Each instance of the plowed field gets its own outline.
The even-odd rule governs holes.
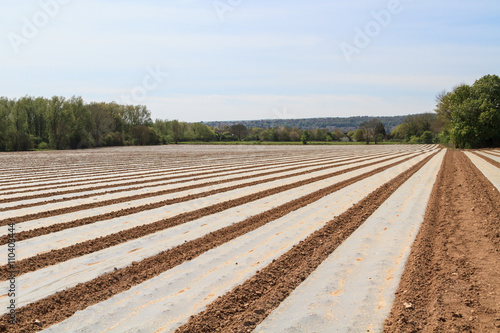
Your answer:
[[[103,149],[66,152],[5,153],[0,155],[0,290],[1,309],[0,330],[12,332],[252,332],[373,332],[456,331],[497,332],[500,328],[500,192],[500,150],[465,152],[447,150],[435,145],[383,146],[256,146],[177,146]]]

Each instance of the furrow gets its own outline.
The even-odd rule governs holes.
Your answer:
[[[186,324],[180,327],[176,332],[210,332],[217,331],[240,332],[249,332],[254,329],[274,310],[304,281],[316,270],[321,263],[325,260],[365,222],[373,213],[411,177],[433,158],[435,153],[383,185],[369,195],[360,202],[332,220],[276,260],[265,267],[243,283],[208,305],[206,309],[190,319]]]
[[[70,184],[75,185],[73,184],[81,185],[98,184],[105,180],[112,180],[115,182],[120,181],[120,179],[128,180],[141,179],[150,175],[158,176],[158,174],[176,174],[197,171],[201,171],[218,170],[222,167],[227,167],[229,164],[220,164],[218,165],[212,165],[193,168],[194,167],[185,167],[173,169],[157,170],[144,173],[128,173],[115,175],[110,177],[109,174],[113,174],[113,172],[108,172],[106,177],[97,177],[83,178],[80,180],[68,181],[68,179],[56,181],[59,186],[49,187],[43,189],[55,189],[64,188]],[[291,158],[286,160],[286,162],[282,162],[282,164],[289,163],[293,163],[294,161],[307,162],[313,162],[319,158],[311,159],[301,159],[297,158],[293,159]],[[234,168],[241,166],[247,166],[247,163],[234,163],[234,162],[229,165]],[[18,189],[28,189],[24,192],[31,192],[34,188],[30,186],[23,186]],[[275,159],[268,159],[272,161],[269,165],[277,164]],[[40,186],[43,186],[49,184],[48,182],[42,182]],[[89,181],[89,179],[100,179],[97,181]],[[250,163],[256,168],[260,167],[255,165],[255,163]],[[260,160],[261,163],[267,160]],[[3,194],[6,195],[11,193],[9,192]],[[4,190],[1,187],[0,190]]]
[[[99,235],[105,235],[105,231],[111,234],[58,249],[58,244],[54,242],[58,234],[52,232],[46,234],[51,243],[46,244],[54,250],[46,252],[17,262],[16,266],[20,273],[71,259],[77,256],[91,253],[129,240],[138,238],[212,214],[279,193],[302,186],[326,180],[335,176],[346,174],[353,177],[364,177],[363,175],[370,174],[370,166],[362,168],[352,168],[312,179],[303,180],[298,182],[270,188],[260,192],[250,194],[236,199],[228,200],[232,195],[226,197],[227,202],[221,199],[219,203],[211,205],[212,201],[200,202],[202,209],[192,209],[199,205],[185,206],[180,204],[179,209],[185,211],[180,214],[166,219],[145,221],[141,221],[138,226],[130,225],[131,220],[126,219],[122,221],[118,219],[115,223],[116,227],[106,230],[105,228],[109,221],[105,221],[104,227],[99,224],[92,224],[86,229],[93,230]],[[86,234],[72,229],[62,233],[59,237],[62,246],[71,239],[71,234],[75,234],[79,239]],[[386,162],[381,164],[376,170],[381,171],[415,158],[413,156],[392,163]],[[6,278],[8,271],[8,265],[0,266],[1,277]],[[142,225],[143,222],[150,223]]]
[[[15,203],[19,206],[13,206],[9,207],[4,204],[2,210],[14,209],[22,207],[30,207],[43,204],[70,200],[80,198],[85,198],[99,194],[105,194],[116,193],[126,191],[132,189],[140,189],[148,187],[158,187],[167,184],[166,181],[179,180],[174,183],[180,183],[190,181],[208,179],[225,175],[232,175],[242,173],[260,172],[264,170],[272,170],[288,166],[294,165],[294,167],[287,170],[297,170],[310,162],[302,163],[293,162],[293,163],[282,165],[255,165],[238,168],[218,169],[214,171],[205,171],[198,173],[181,173],[174,176],[164,177],[166,176],[158,176],[147,178],[141,178],[141,181],[129,182],[125,181],[121,182],[114,182],[93,187],[78,187],[70,190],[54,192],[32,192],[28,195],[20,197],[11,197],[4,195],[0,203],[8,203],[18,201],[31,200],[25,203]],[[331,158],[323,162],[314,161],[315,166],[326,165],[336,161]],[[29,199],[39,199],[55,196],[59,196],[48,201],[32,200]],[[338,158],[339,161],[348,161],[356,158],[354,157],[350,159],[346,158]],[[71,197],[66,194],[73,194]],[[258,168],[258,172],[253,170]],[[103,191],[97,191],[103,189]]]
[[[254,176],[245,176],[231,179],[230,181],[217,181],[201,184],[187,185],[180,188],[174,185],[170,185],[169,188],[162,191],[150,192],[143,189],[138,191],[139,194],[127,196],[123,193],[104,195],[83,199],[46,205],[38,207],[21,209],[5,212],[0,212],[0,225],[6,225],[10,223],[17,223],[47,217],[102,207],[127,203],[127,205],[140,205],[140,201],[150,205],[154,202],[160,203],[167,199],[171,199],[172,195],[166,198],[161,197],[173,193],[178,193],[176,197],[181,196],[183,191],[198,189],[196,192],[198,196],[204,196],[215,193],[211,186],[221,186],[225,184],[230,186],[219,191],[226,191],[233,188],[230,183],[243,187],[283,179],[310,174],[310,170],[302,172],[290,173],[277,177],[273,176],[274,172],[266,173],[260,180],[256,180]],[[328,172],[324,170],[356,163],[347,162],[319,168],[315,172]],[[204,186],[210,193],[208,194],[198,193]],[[241,182],[244,180],[249,180],[246,182]],[[116,208],[123,209],[122,207]]]
[[[148,258],[150,270],[145,270],[141,263],[137,263],[123,270],[118,270],[88,283],[82,284],[38,302],[29,305],[19,310],[19,318],[24,322],[16,326],[20,329],[34,329],[36,325],[31,318],[38,318],[43,325],[48,326],[52,323],[68,317],[78,309],[87,307],[90,302],[94,304],[100,300],[109,298],[113,294],[119,292],[120,288],[127,289],[141,279],[147,280],[151,277],[152,271],[165,269],[161,262],[167,261],[166,266],[175,266],[179,264],[171,261],[180,258],[184,261],[198,255],[197,253],[206,251],[201,245],[205,244],[210,247],[218,247],[209,239],[217,239],[215,232],[204,236],[210,241],[203,243],[189,242],[173,249],[178,254],[174,257],[172,252],[165,252],[159,257]],[[361,176],[357,179],[352,179],[347,182],[354,183],[382,171],[399,164],[383,167]],[[304,199],[300,198],[294,201],[285,213],[296,210],[304,205]],[[236,225],[229,227],[234,232],[238,233],[244,226],[249,225],[249,221],[240,225]],[[268,213],[263,216],[256,216],[251,219],[255,223],[260,224],[270,214]],[[348,184],[336,184],[337,188],[329,189],[334,192]],[[310,197],[313,203],[326,194],[320,193],[318,197]],[[219,236],[227,233],[228,229],[217,231]],[[131,280],[120,282],[122,278]],[[277,217],[270,217],[271,222]],[[243,231],[243,235],[249,231]],[[72,305],[68,308],[68,302]],[[284,209],[280,208],[277,212]]]

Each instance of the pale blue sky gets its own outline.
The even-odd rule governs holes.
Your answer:
[[[500,2],[496,0],[413,0],[331,1],[195,0],[162,1],[94,0],[27,0],[23,1],[1,1],[0,6],[0,96],[16,98],[26,95],[39,96],[81,96],[87,101],[115,101],[147,105],[155,118],[193,121],[325,117],[365,115],[378,116],[432,112],[436,93],[460,83],[471,83],[485,74],[500,74]],[[346,45],[357,50],[345,55]],[[369,36],[359,37],[357,30]]]

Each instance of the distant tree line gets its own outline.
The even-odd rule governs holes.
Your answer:
[[[50,99],[25,96],[17,100],[8,99],[4,97],[0,98],[0,151],[9,151],[28,150],[33,148],[46,149],[73,149],[106,146],[116,146],[128,144],[153,144],[158,142],[157,137],[151,129],[152,124],[151,114],[145,106],[119,105],[115,103],[95,103],[85,104],[81,97],[73,97],[69,99],[55,96]]]
[[[109,146],[138,145],[152,145],[189,142],[254,141],[259,142],[315,142],[356,141],[368,143],[372,142],[376,143],[388,140],[415,141],[414,136],[420,137],[422,132],[433,126],[427,125],[414,125],[412,119],[431,118],[427,116],[407,116],[404,124],[395,129],[405,127],[404,135],[397,131],[387,135],[385,125],[378,119],[371,118],[357,126],[357,129],[346,133],[337,128],[330,130],[326,128],[306,129],[282,126],[264,128],[256,127],[251,128],[239,123],[228,125],[213,127],[203,123],[189,123],[176,120],[151,120],[151,112],[143,105],[122,105],[115,103],[96,102],[86,103],[79,97],[66,98],[55,96],[50,99],[26,96],[19,99],[0,98],[0,151],[18,151],[36,149],[78,149]]]
[[[236,124],[241,124],[248,128],[268,128],[285,127],[303,129],[314,130],[318,128],[331,130],[338,129],[344,131],[356,129],[363,124],[373,119],[373,117],[365,116],[354,116],[352,117],[336,117],[320,118],[298,119],[269,119],[259,120],[237,121],[223,121],[205,122],[203,123],[209,126],[218,128],[229,127]],[[384,124],[385,128],[392,130],[395,127],[403,122],[406,116],[385,116],[376,118]]]
[[[17,99],[0,98],[0,151],[15,151],[37,149],[76,149],[109,146],[136,145],[153,145],[197,141],[202,142],[232,141],[285,142],[312,142],[356,141],[375,144],[384,141],[393,141],[405,143],[439,143],[450,144],[460,148],[500,147],[500,78],[495,75],[487,75],[478,80],[471,86],[464,84],[457,86],[450,92],[443,91],[436,98],[437,103],[435,113],[410,115],[398,120],[398,124],[388,133],[387,117],[374,118],[364,117],[345,118],[345,124],[357,125],[350,132],[327,126],[328,118],[318,118],[317,128],[301,128],[297,126],[245,126],[250,122],[238,123],[215,123],[213,127],[205,123],[188,123],[175,120],[152,120],[150,111],[143,105],[122,105],[115,103],[85,103],[81,97],[64,98],[55,96],[50,99],[40,97],[36,98],[28,96]]]
[[[459,148],[477,148],[500,147],[500,77],[496,75],[487,75],[475,81],[474,85],[461,84],[453,88],[451,92],[443,91],[437,95],[435,113],[407,116],[403,123],[397,126],[390,134],[390,139],[410,143],[438,143],[447,144]]]
[[[292,128],[281,126],[270,128],[248,128],[242,124],[235,124],[230,126],[214,127],[209,126],[203,123],[192,123],[180,122],[176,120],[171,121],[161,120],[156,120],[153,126],[153,130],[157,133],[162,143],[174,143],[195,141],[208,142],[226,141],[224,142],[237,141],[281,142],[301,142],[306,143],[312,141],[330,142],[333,141],[350,141],[346,134],[341,131],[337,130],[330,131],[325,129],[305,130],[294,127]]]
[[[369,142],[371,140],[376,142],[386,139],[385,129],[381,122],[377,121],[378,130],[374,132],[369,126],[359,130],[356,137],[343,132],[338,129],[329,130],[324,128],[310,129],[302,129],[295,127],[278,126],[269,128],[249,128],[240,123],[229,126],[212,127],[202,123],[188,123],[175,120],[151,120],[151,112],[143,105],[122,105],[115,103],[95,102],[85,103],[81,97],[66,98],[55,96],[51,98],[25,96],[19,99],[0,98],[0,151],[19,151],[35,149],[78,149],[109,146],[138,145],[153,145],[196,141],[203,142],[230,141],[251,141],[298,142],[307,143],[313,141],[323,142],[360,140]]]

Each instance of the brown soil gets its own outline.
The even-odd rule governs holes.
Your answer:
[[[303,281],[345,240],[388,198],[408,179],[432,158],[434,154],[393,179],[370,194],[360,202],[328,223],[324,227],[317,231],[245,282],[209,305],[206,310],[197,315],[190,318],[189,322],[177,329],[175,333],[188,332],[250,332],[261,322]]]
[[[77,220],[70,222],[57,224],[50,226],[24,232],[21,232],[16,235],[18,241],[40,236],[70,228],[102,221],[109,219],[132,214],[169,205],[212,195],[232,190],[273,181],[299,175],[306,174],[313,171],[304,171],[293,174],[274,177],[269,179],[226,187],[168,200],[136,207],[124,209],[105,214]],[[79,210],[75,207],[74,210],[69,209],[41,213],[15,218],[0,220],[0,225],[6,225],[9,223],[19,223],[27,220],[52,216]],[[312,182],[318,181],[343,173],[379,163],[392,159],[391,158],[378,162],[371,163],[363,166],[354,167],[322,176],[312,178],[306,181]],[[178,191],[207,186],[207,183],[197,185],[187,186],[167,191],[152,193],[134,197],[136,199],[170,193],[174,193]],[[351,164],[349,163],[343,163],[341,164],[333,164],[328,167],[321,167],[315,171]],[[8,236],[0,236],[0,246],[8,243]],[[101,203],[85,205],[86,209],[100,207]],[[109,200],[107,204],[114,204],[123,202],[123,199]],[[249,179],[250,175],[233,179],[234,180],[240,180]],[[294,186],[300,186],[306,184],[302,182],[296,182]],[[219,182],[213,182],[211,185],[219,184]],[[220,183],[227,182],[222,180]]]
[[[260,171],[272,169],[282,164],[274,164],[272,165],[258,165],[243,167],[236,169],[232,168],[198,172],[191,174],[178,175],[176,176],[171,175],[157,179],[132,181],[127,183],[116,185],[107,185],[90,187],[83,189],[72,190],[52,192],[48,193],[22,197],[18,197],[0,200],[0,203],[7,203],[32,199],[45,198],[53,196],[97,190],[109,188],[111,190],[99,193],[99,195],[103,195],[129,191],[131,189],[125,188],[114,190],[111,189],[116,186],[123,187],[138,185],[142,185],[132,188],[135,190],[164,186],[168,184],[180,184],[186,182],[196,181],[213,178],[215,176],[223,175],[224,172],[238,171],[239,174],[254,172],[256,168]],[[37,203],[26,204],[0,209],[0,211],[5,211],[43,205],[51,203],[61,202],[92,197],[96,196],[96,193],[77,196],[36,202]],[[207,186],[238,180],[242,180],[255,177],[263,176],[276,173],[276,170],[265,172],[256,175],[244,176],[227,180],[208,182],[202,185]],[[320,166],[327,166],[327,167],[315,169],[320,170],[336,166],[335,162],[331,160],[330,161],[319,163],[317,162],[313,165]],[[306,166],[294,166],[279,171],[284,172],[303,169]],[[348,164],[343,162],[359,159],[358,156],[342,161],[343,165]],[[188,187],[180,187],[174,191],[184,190]],[[149,195],[156,195],[163,192],[154,192]],[[182,178],[182,180],[171,182],[171,180]],[[127,201],[132,200],[133,197],[128,197]],[[196,187],[200,187],[200,185],[193,185]]]
[[[233,163],[230,168],[226,165],[226,169],[221,167],[214,170],[198,170],[194,168],[177,171],[154,172],[142,173],[132,177],[125,177],[129,182],[117,185],[90,186],[85,188],[61,191],[56,191],[37,195],[16,197],[0,200],[0,203],[6,203],[31,199],[48,197],[73,193],[77,193],[85,191],[91,191],[119,186],[121,187],[135,185],[144,185],[133,189],[140,189],[146,187],[154,187],[166,185],[164,183],[149,185],[148,183],[155,183],[182,178],[187,178],[177,183],[206,179],[225,172],[238,171],[252,172],[254,169],[265,170],[282,165],[292,164],[290,163],[277,163],[247,166],[243,166],[239,168],[235,168]],[[118,181],[121,178],[112,177],[107,178],[102,178],[96,181],[86,183],[82,185],[97,184],[107,180]],[[59,186],[47,187],[41,188],[44,190],[67,188],[69,183],[67,182]],[[90,195],[84,195],[65,199],[50,201],[51,202],[56,202],[94,196],[95,194]],[[150,180],[140,180],[145,177],[152,176],[159,176],[165,173],[169,173],[166,177]],[[5,195],[20,193],[28,193],[33,191],[32,187],[31,189],[23,191],[8,192],[2,193]],[[323,165],[335,163],[331,160],[321,163],[316,158],[314,165]],[[101,193],[104,194],[126,191],[126,188],[121,190],[110,191]],[[46,204],[48,202],[40,202],[29,206]],[[81,181],[77,181],[75,185],[81,185]],[[303,168],[304,166],[294,168],[291,170]],[[184,173],[184,175],[175,175],[180,173]],[[191,174],[185,174],[188,172],[194,172]],[[11,210],[14,208],[8,208],[7,210]],[[356,159],[352,157],[350,160]],[[131,181],[136,179],[139,181]],[[198,176],[198,178],[193,177]]]
[[[461,151],[448,150],[432,193],[423,224],[418,234],[407,263],[391,314],[385,325],[384,332],[500,332],[500,193],[471,162]]]
[[[136,166],[132,168],[135,174],[121,177],[120,172],[130,172],[131,168],[130,163],[126,163],[124,168],[116,168],[116,164],[112,164],[106,169],[99,167],[105,171],[97,172],[94,165],[92,168],[94,170],[90,173],[91,179],[82,182],[82,179],[71,180],[73,178],[85,176],[85,173],[78,173],[77,175],[64,177],[66,181],[60,181],[62,175],[58,174],[51,176],[42,176],[31,178],[23,177],[22,180],[27,181],[32,180],[38,182],[41,180],[58,181],[48,186],[42,185],[24,184],[10,188],[5,194],[25,193],[31,191],[31,188],[38,187],[42,189],[53,189],[64,188],[70,185],[87,185],[98,184],[104,181],[108,181],[141,179],[144,177],[167,173],[174,174],[190,172],[207,171],[214,169],[222,170],[221,168],[230,166],[235,167],[248,165],[251,161],[243,159],[239,159],[239,163],[231,160],[230,163],[223,160],[217,163],[211,163],[199,166],[180,167],[168,166],[159,166],[147,168]],[[315,157],[306,158],[289,157],[287,158],[276,158],[263,164],[259,164],[260,166],[290,164],[295,161],[308,162],[306,161],[315,162],[328,158],[324,157],[319,158]],[[8,181],[8,183],[17,184],[17,181]],[[28,174],[29,169],[22,170]],[[96,176],[101,176],[97,179],[91,178]],[[2,183],[6,183],[0,181],[0,185],[6,185]],[[183,162],[189,164],[188,160]],[[59,170],[60,165],[56,165]],[[118,178],[115,174],[119,174]],[[30,188],[27,190],[23,189]]]
[[[38,331],[68,318],[78,311],[108,299],[118,293],[122,292],[186,261],[191,260],[205,252],[276,219],[349,185],[403,162],[399,161],[315,192],[228,227],[224,228],[192,241],[139,262],[134,262],[131,266],[106,274],[86,283],[81,284],[19,309],[16,313],[17,322],[15,326],[9,325],[7,315],[0,318],[0,326],[11,332],[25,332]],[[430,159],[429,157],[417,165],[383,186],[360,204],[329,224],[331,230],[315,233],[313,245],[308,247],[307,253],[293,253],[299,258],[308,262],[306,266],[317,262],[316,256],[307,256],[311,253],[322,256],[323,251],[328,251],[322,244],[326,242],[330,245],[329,237],[336,235],[336,240],[345,239],[356,228],[356,224],[365,219],[401,184],[412,174]],[[302,266],[299,271],[294,271],[302,279],[306,267]],[[122,239],[115,237],[115,243],[121,243]],[[96,241],[97,246],[104,239],[100,239]],[[298,245],[299,250],[302,245],[309,242],[303,242]],[[278,275],[273,277],[278,280]],[[263,285],[267,278],[262,281]],[[353,225],[351,218],[355,221]]]
[[[105,206],[115,204],[128,202],[134,200],[157,196],[187,190],[194,189],[200,187],[218,185],[228,182],[245,180],[261,176],[271,175],[276,173],[276,171],[270,171],[254,175],[244,176],[233,178],[229,180],[223,180],[207,182],[205,183],[180,187],[173,189],[123,197],[115,199],[88,204],[64,208],[27,215],[8,219],[0,220],[0,226],[12,223],[19,223],[35,219],[70,213],[77,211]],[[342,163],[330,164],[313,170],[305,171],[301,171],[291,174],[269,178],[264,180],[241,184],[217,190],[206,192],[197,196],[200,197],[230,190],[254,185],[292,177],[302,175],[316,171],[324,170],[335,167],[344,166],[352,163],[348,161],[342,161]],[[42,202],[29,205],[21,205],[0,210],[11,210],[51,203],[60,200]],[[383,162],[397,157],[391,157],[375,163],[365,165],[365,166]],[[168,203],[165,202],[147,206],[153,206],[155,205],[159,207],[163,206]],[[91,197],[95,195],[87,195],[81,197]],[[373,157],[365,160],[377,159]],[[292,170],[301,168],[289,168]],[[401,157],[409,154],[397,156]],[[155,208],[154,206],[147,209]],[[291,171],[287,169],[283,171]],[[194,180],[200,180],[196,178]]]
[[[281,186],[217,204],[185,213],[171,218],[121,231],[117,233],[83,242],[61,249],[55,250],[22,260],[16,262],[16,269],[19,275],[68,260],[79,256],[87,254],[134,239],[138,238],[187,222],[250,202],[297,187],[316,182],[374,164],[382,163],[380,161],[361,166],[354,167],[328,174]],[[79,225],[94,223],[97,217],[93,217],[69,223],[65,223],[16,234],[17,241],[38,236],[42,233],[47,234]],[[396,165],[413,158],[413,156],[377,169],[339,184],[346,186]],[[323,196],[338,190],[338,184],[315,192],[316,196]],[[9,265],[2,265],[0,269],[0,280],[5,280],[9,275]],[[186,197],[172,200],[169,204],[177,201],[181,202],[187,200]],[[7,235],[0,238],[3,243],[8,242]]]
[[[499,168],[500,168],[500,163],[490,158],[483,155],[479,154],[475,152],[472,153],[479,157],[483,159],[493,165]]]

